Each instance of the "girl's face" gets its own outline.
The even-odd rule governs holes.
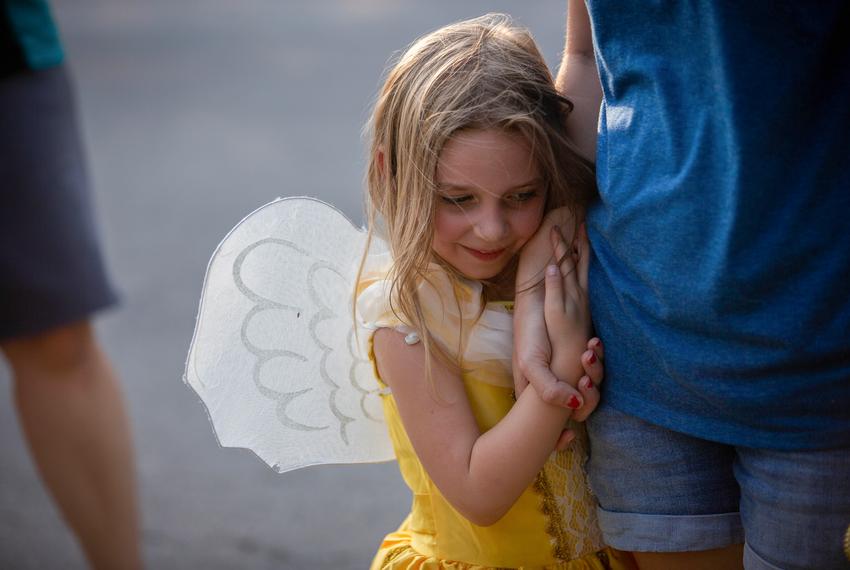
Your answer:
[[[478,280],[492,280],[502,273],[517,253],[540,226],[544,212],[545,188],[535,159],[525,138],[518,134],[496,129],[472,129],[459,132],[450,138],[443,148],[436,168],[437,197],[433,251],[466,277]]]

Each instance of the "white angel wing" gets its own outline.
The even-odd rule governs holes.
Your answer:
[[[184,379],[203,400],[221,446],[250,448],[278,473],[314,464],[392,461],[393,451],[384,423],[378,387],[370,361],[357,350],[352,313],[354,280],[367,235],[332,206],[312,198],[284,198],[263,206],[242,220],[223,240],[211,258],[206,275],[194,336],[190,347]],[[372,247],[380,251],[387,247],[380,241]]]

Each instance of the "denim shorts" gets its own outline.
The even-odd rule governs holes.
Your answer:
[[[588,470],[590,484],[599,501],[599,521],[607,543],[617,549],[642,552],[674,552],[704,550],[745,543],[744,562],[746,570],[778,570],[850,568],[842,544],[850,522],[850,448],[797,451],[779,451],[738,447],[703,440],[665,429],[602,404],[588,419],[591,448]]]

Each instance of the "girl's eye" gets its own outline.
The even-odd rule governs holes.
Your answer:
[[[537,196],[537,191],[535,190],[528,191],[514,194],[509,197],[509,201],[516,204],[525,202],[531,200]]]
[[[472,200],[472,196],[468,195],[455,196],[441,195],[440,197],[443,202],[448,204],[457,205],[462,205],[467,203]]]

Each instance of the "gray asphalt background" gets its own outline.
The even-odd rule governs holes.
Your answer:
[[[410,498],[394,464],[315,467],[278,476],[247,450],[219,449],[202,406],[181,379],[206,264],[219,239],[248,212],[280,195],[312,195],[335,204],[359,224],[365,148],[361,133],[389,56],[423,33],[447,23],[493,11],[506,11],[534,32],[550,65],[556,64],[563,42],[565,2],[555,0],[397,2],[389,0],[279,1],[265,0],[64,0],[53,4],[74,74],[105,252],[124,302],[98,319],[99,334],[122,378],[134,432],[143,522],[143,549],[148,568],[365,569],[384,534],[394,529],[406,514]],[[22,440],[11,402],[11,380],[4,362],[0,367],[0,569],[84,568],[82,554],[42,488]]]

